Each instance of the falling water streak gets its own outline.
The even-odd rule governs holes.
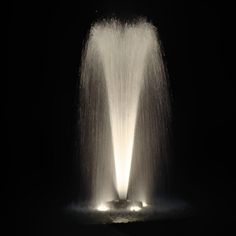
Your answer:
[[[143,20],[122,24],[114,19],[97,23],[91,28],[89,38],[84,53],[81,74],[81,99],[80,103],[81,113],[80,126],[82,127],[81,140],[81,147],[84,162],[89,161],[84,165],[87,176],[91,176],[91,193],[94,197],[96,202],[114,199],[115,195],[114,185],[120,199],[126,199],[130,190],[130,197],[146,200],[153,184],[155,166],[159,166],[165,157],[167,149],[167,135],[169,112],[168,92],[164,67],[162,59],[160,46],[157,39],[155,27]],[[129,189],[130,181],[133,186]]]

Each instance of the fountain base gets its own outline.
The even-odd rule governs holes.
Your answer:
[[[109,210],[126,211],[137,211],[141,210],[144,206],[142,202],[140,201],[122,200],[118,199],[120,200],[117,200],[109,201],[102,205],[98,207],[98,210],[105,211]]]

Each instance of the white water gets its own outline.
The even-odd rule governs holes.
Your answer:
[[[156,30],[151,24],[141,20],[131,23],[122,24],[115,20],[99,22],[91,28],[89,38],[85,49],[81,75],[81,118],[82,140],[81,147],[84,156],[87,160],[85,167],[89,170],[87,174],[92,178],[91,191],[97,201],[112,200],[117,192],[119,199],[126,199],[128,196],[131,173],[133,177],[133,187],[131,192],[136,195],[131,197],[145,199],[152,186],[155,169],[159,165],[164,153],[166,154],[166,144],[168,112],[168,94],[165,75],[160,48],[156,35]]]

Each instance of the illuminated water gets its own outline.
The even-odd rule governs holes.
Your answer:
[[[97,211],[96,209],[89,207],[89,205],[85,203],[80,205],[81,206],[75,205],[71,205],[68,209],[68,214],[74,214],[76,219],[81,223],[88,224],[94,224],[101,223],[105,224],[114,223],[130,223],[140,221],[153,221],[161,219],[165,219],[167,220],[174,219],[178,219],[192,217],[194,212],[192,207],[185,202],[175,199],[168,200],[158,199],[158,201],[155,201],[153,205],[149,205],[139,211],[121,210],[109,211],[111,210]]]
[[[93,204],[98,204],[118,198],[123,199],[132,199],[141,201],[150,202],[155,194],[159,192],[164,181],[165,174],[164,170],[167,163],[168,142],[169,102],[168,89],[160,45],[155,27],[144,20],[138,20],[124,24],[116,20],[109,20],[97,23],[92,26],[84,52],[81,70],[80,105],[80,113],[81,141],[80,145],[83,167],[83,174],[87,188],[87,193]]]

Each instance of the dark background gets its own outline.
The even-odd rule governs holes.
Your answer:
[[[7,110],[9,150],[8,185],[13,192],[9,198],[14,214],[14,229],[17,234],[22,231],[26,235],[82,235],[99,231],[104,235],[141,235],[149,230],[150,235],[184,232],[190,234],[225,232],[230,230],[233,222],[235,194],[234,189],[235,127],[235,94],[234,79],[229,69],[233,58],[231,51],[232,44],[231,35],[233,31],[231,16],[232,6],[205,2],[196,4],[182,1],[161,1],[137,3],[118,3],[107,1],[96,3],[85,1],[75,5],[63,4],[23,4],[9,6],[8,71],[8,93]],[[98,19],[114,16],[129,19],[139,15],[147,17],[158,29],[165,53],[165,59],[169,74],[172,97],[173,121],[172,125],[173,135],[172,145],[171,180],[170,190],[173,195],[192,203],[196,210],[194,217],[173,221],[163,221],[126,225],[84,227],[78,224],[68,223],[63,227],[63,219],[59,224],[53,211],[77,198],[80,191],[76,170],[75,156],[77,117],[77,89],[82,47],[91,24]]]

